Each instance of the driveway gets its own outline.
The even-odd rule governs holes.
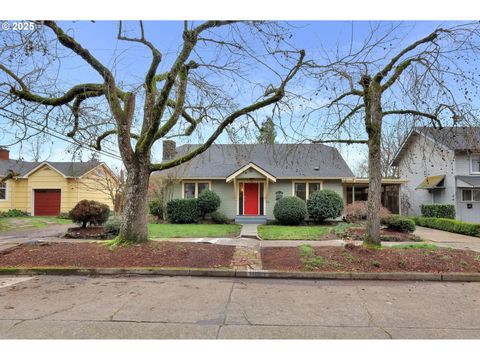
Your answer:
[[[3,250],[7,248],[18,244],[41,239],[45,240],[49,238],[57,238],[65,232],[70,227],[72,227],[72,224],[51,224],[53,225],[48,225],[42,228],[36,228],[17,230],[13,230],[0,232],[0,250]]]
[[[402,338],[480,338],[480,283],[455,283],[391,281],[335,281],[171,277],[75,277],[38,276],[34,277],[0,277],[0,338],[190,338],[373,338],[377,339]]]
[[[480,252],[480,237],[476,237],[468,236],[460,234],[452,233],[439,230],[433,229],[417,226],[414,234],[439,246],[455,248],[455,249],[470,250]]]

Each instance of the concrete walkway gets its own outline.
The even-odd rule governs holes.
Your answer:
[[[402,281],[296,280],[171,277],[88,277],[37,276],[33,277],[0,277],[0,339],[21,338],[99,339],[120,338],[192,339],[207,338],[325,339],[329,338],[418,339],[480,338],[480,312],[479,301],[480,283],[454,283]]]
[[[245,238],[260,239],[258,235],[258,224],[242,224],[242,228],[240,234],[240,238]]]
[[[439,230],[433,229],[417,226],[414,234],[425,240],[432,242],[438,246],[455,248],[453,249],[470,250],[480,252],[480,237],[476,237],[468,236],[460,234],[452,233]]]

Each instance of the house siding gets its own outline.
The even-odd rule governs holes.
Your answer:
[[[405,151],[399,163],[399,172],[400,178],[405,178],[409,181],[400,190],[402,213],[408,215],[420,215],[420,205],[433,203],[456,204],[455,181],[455,157],[453,152],[434,144],[431,140],[415,135],[415,137]],[[433,195],[429,190],[415,189],[426,177],[434,175],[445,175],[444,185],[445,189],[437,192]]]
[[[67,212],[73,208],[79,201],[84,199],[93,200],[106,204],[113,210],[112,199],[103,187],[101,178],[94,173],[86,174],[84,178],[78,179],[70,179],[64,177],[56,171],[45,165],[33,173],[26,179],[16,179],[7,181],[7,201],[0,201],[0,211],[6,211],[14,208],[28,212],[33,215],[33,191],[36,189],[61,189],[61,212]],[[104,174],[114,181],[112,177],[107,173]]]
[[[211,180],[211,185],[211,189],[219,195],[221,199],[221,204],[219,210],[232,220],[237,214],[237,206],[236,195],[234,191],[234,187],[233,182],[228,183],[224,180]],[[276,201],[276,194],[279,190],[283,193],[283,197],[293,195],[293,180],[285,179],[281,179],[274,183],[269,182],[266,203],[266,215],[268,219],[274,219],[273,212]],[[323,185],[323,189],[329,189],[337,192],[343,199],[343,188],[340,180],[312,180],[307,179],[294,181],[304,181],[317,182],[322,181]],[[173,185],[172,198],[182,198],[182,183],[180,182]],[[210,180],[185,180],[185,182],[206,181],[210,181]]]
[[[463,221],[480,223],[480,202],[462,202],[462,188],[457,189],[456,204],[457,219]],[[470,161],[470,157],[468,153],[464,151],[456,151],[455,154],[456,171],[456,175],[473,176],[480,176],[480,175],[472,174],[471,171]],[[471,204],[472,207],[469,209],[467,204]]]

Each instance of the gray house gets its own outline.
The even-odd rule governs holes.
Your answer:
[[[392,161],[392,165],[399,168],[400,177],[408,179],[408,183],[401,187],[401,200],[403,214],[420,215],[420,204],[454,204],[458,220],[480,223],[480,127],[456,128],[449,128],[438,129],[427,127],[417,127],[412,130],[406,138]]]
[[[161,176],[170,178],[170,198],[195,198],[204,188],[214,190],[221,198],[222,202],[219,210],[238,222],[264,222],[268,219],[273,219],[273,209],[276,201],[285,196],[295,195],[306,201],[315,190],[329,189],[337,192],[348,203],[354,202],[356,197],[360,200],[366,200],[368,182],[363,179],[356,179],[337,149],[321,144],[276,144],[272,145],[254,144],[215,144],[203,153],[190,161],[177,167],[160,173]],[[169,160],[193,149],[199,145],[184,145],[177,147],[173,141],[164,141],[163,160]],[[398,212],[398,188],[401,181],[386,180],[385,189],[395,190],[386,192],[385,202],[394,205],[393,212]]]

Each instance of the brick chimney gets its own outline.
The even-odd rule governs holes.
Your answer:
[[[0,160],[9,160],[9,150],[5,149],[7,148],[0,147]]]
[[[163,149],[162,160],[165,161],[172,160],[176,155],[176,145],[175,141],[171,140],[164,140],[163,143]]]

